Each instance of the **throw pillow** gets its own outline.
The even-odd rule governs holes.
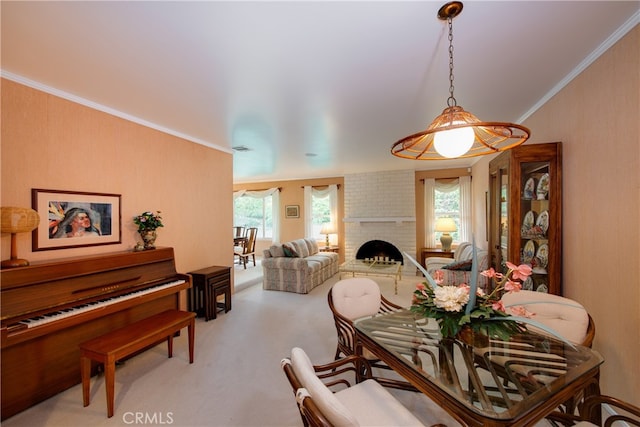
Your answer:
[[[272,257],[285,257],[285,254],[282,245],[272,245],[269,250],[271,254]]]
[[[282,246],[284,254],[287,257],[299,257],[299,254],[291,243],[284,243]]]
[[[463,261],[455,262],[445,265],[440,268],[444,269],[462,271],[471,271],[472,267],[472,259],[468,259]]]

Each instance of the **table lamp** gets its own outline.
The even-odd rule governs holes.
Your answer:
[[[326,222],[328,223],[323,223],[320,233],[326,235],[326,243],[325,241],[326,248],[329,248],[330,246],[329,234],[333,234],[336,233],[335,229],[332,223],[330,222]]]
[[[11,259],[1,261],[1,268],[9,268],[25,266],[29,265],[29,261],[25,259],[18,259],[17,254],[16,233],[30,232],[38,227],[39,221],[39,215],[35,210],[27,208],[11,207],[1,207],[1,220],[0,228],[2,233],[11,233]]]
[[[453,218],[444,217],[436,219],[435,228],[435,232],[442,232],[440,239],[442,246],[442,250],[448,252],[451,250],[452,238],[449,233],[457,231],[457,227]]]

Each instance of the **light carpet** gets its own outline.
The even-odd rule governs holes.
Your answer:
[[[234,293],[232,310],[208,322],[197,318],[196,331],[195,362],[189,365],[186,332],[174,341],[174,356],[169,360],[166,355],[166,344],[159,345],[127,361],[116,369],[115,416],[107,419],[104,376],[92,377],[90,406],[83,408],[81,386],[77,385],[3,422],[3,427],[34,426],[115,426],[146,425],[205,426],[302,426],[291,388],[280,367],[280,360],[290,354],[291,347],[302,347],[314,362],[320,364],[333,360],[336,344],[336,332],[327,302],[327,292],[338,279],[338,274],[306,295],[263,290],[260,284],[246,285],[242,280],[255,281],[251,276],[262,269],[251,266],[244,272],[236,265],[236,284],[241,290]],[[449,426],[459,425],[441,409],[419,393],[390,390],[404,404],[428,425],[444,419]],[[404,277],[399,284],[399,295],[393,295],[393,279],[375,277],[386,298],[407,307],[418,279]]]

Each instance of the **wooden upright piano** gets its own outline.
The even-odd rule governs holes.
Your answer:
[[[72,386],[81,382],[79,359],[79,343],[170,308],[179,309],[180,291],[191,287],[190,276],[176,273],[173,248],[159,248],[154,250],[135,252],[124,252],[63,260],[4,270],[0,273],[1,323],[1,418],[5,419]]]

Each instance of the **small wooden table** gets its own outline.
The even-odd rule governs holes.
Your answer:
[[[420,260],[423,267],[425,266],[425,259],[429,257],[437,257],[452,258],[453,260],[454,255],[454,251],[444,251],[440,248],[421,248],[421,258]]]
[[[183,328],[188,326],[189,354],[189,361],[193,364],[194,356],[195,320],[195,313],[176,310],[169,310],[144,319],[80,344],[80,359],[83,395],[83,403],[86,408],[90,403],[90,393],[91,359],[104,364],[108,418],[113,417],[114,409],[115,363],[119,360],[158,342],[166,337],[168,346],[168,357],[172,358],[173,348],[173,336]]]
[[[218,307],[226,313],[231,310],[231,282],[230,273],[231,267],[217,266],[212,266],[188,273],[193,276],[193,281],[191,291],[189,295],[189,310],[196,312],[198,316],[204,316],[206,322],[217,317]],[[225,303],[218,305],[217,298],[223,294]]]

